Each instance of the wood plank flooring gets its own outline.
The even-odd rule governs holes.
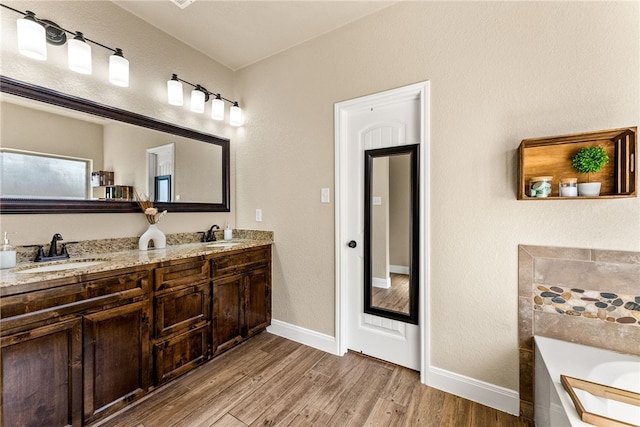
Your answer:
[[[342,357],[329,354],[268,333],[264,332],[178,379],[156,390],[143,400],[94,426],[107,427],[215,427],[280,426],[421,426],[432,427],[497,426],[530,427],[527,423],[515,417],[420,384],[417,372],[352,352]]]

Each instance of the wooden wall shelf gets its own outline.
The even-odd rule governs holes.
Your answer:
[[[522,140],[518,150],[519,157],[518,180],[518,200],[594,199],[603,199],[637,197],[637,127],[632,127],[615,129],[559,136]],[[605,148],[609,157],[609,161],[600,172],[591,174],[590,182],[602,182],[600,197],[559,197],[559,179],[577,177],[579,183],[587,182],[587,177],[577,173],[571,164],[572,157],[582,148],[599,145]],[[552,194],[548,197],[529,197],[528,192],[529,179],[539,176],[553,176],[552,185]]]

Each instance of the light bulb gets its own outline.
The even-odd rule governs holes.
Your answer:
[[[116,47],[116,52],[110,56],[109,61],[109,82],[117,86],[124,87],[129,87],[129,61],[125,58],[124,58],[122,50]]]
[[[241,126],[242,124],[242,111],[237,102],[234,102],[233,106],[230,109],[230,124],[233,126]]]
[[[18,50],[21,54],[30,58],[38,60],[47,60],[46,36],[46,32],[44,27],[36,21],[35,14],[29,11],[26,11],[26,15],[22,18],[17,20],[17,28]]]
[[[91,47],[85,40],[81,32],[76,32],[76,36],[72,39],[68,40],[68,65],[70,70],[83,74],[92,74]]]
[[[223,120],[224,118],[224,102],[221,98],[221,97],[220,93],[215,96],[217,97],[212,100],[212,113],[211,115],[212,119],[219,120]]]
[[[177,75],[173,74],[171,79],[167,81],[168,101],[169,105],[183,106],[183,85],[178,79]]]
[[[201,89],[200,91],[200,86],[197,86],[196,89],[192,90],[191,95],[190,107],[192,112],[199,113],[203,113],[205,108],[205,94]]]

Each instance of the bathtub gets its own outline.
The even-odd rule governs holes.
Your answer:
[[[571,399],[560,382],[560,375],[564,375],[635,392],[640,393],[640,356],[629,355],[545,337],[535,336],[535,398],[534,419],[537,427],[560,427],[593,426],[580,419]],[[594,396],[581,390],[575,390],[587,411],[635,425],[640,426],[640,407]]]

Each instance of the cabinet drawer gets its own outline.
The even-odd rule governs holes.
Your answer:
[[[5,331],[29,323],[37,322],[99,307],[142,298],[148,293],[152,276],[150,270],[141,270],[105,277],[103,273],[95,279],[33,292],[3,297],[0,303],[1,330]]]
[[[155,337],[166,336],[199,323],[208,320],[210,313],[210,285],[208,282],[170,292],[164,293],[160,296],[156,296],[154,305],[155,311]]]
[[[212,259],[212,269],[214,278],[241,273],[266,265],[270,260],[270,246],[268,246],[233,254],[218,256]]]
[[[206,260],[196,259],[167,266],[161,267],[155,269],[155,290],[160,291],[177,287],[185,286],[204,281],[209,279],[209,264]]]
[[[168,381],[205,362],[207,358],[209,343],[209,324],[206,323],[194,329],[158,343],[154,346],[155,364],[155,374],[156,384],[160,384]]]

